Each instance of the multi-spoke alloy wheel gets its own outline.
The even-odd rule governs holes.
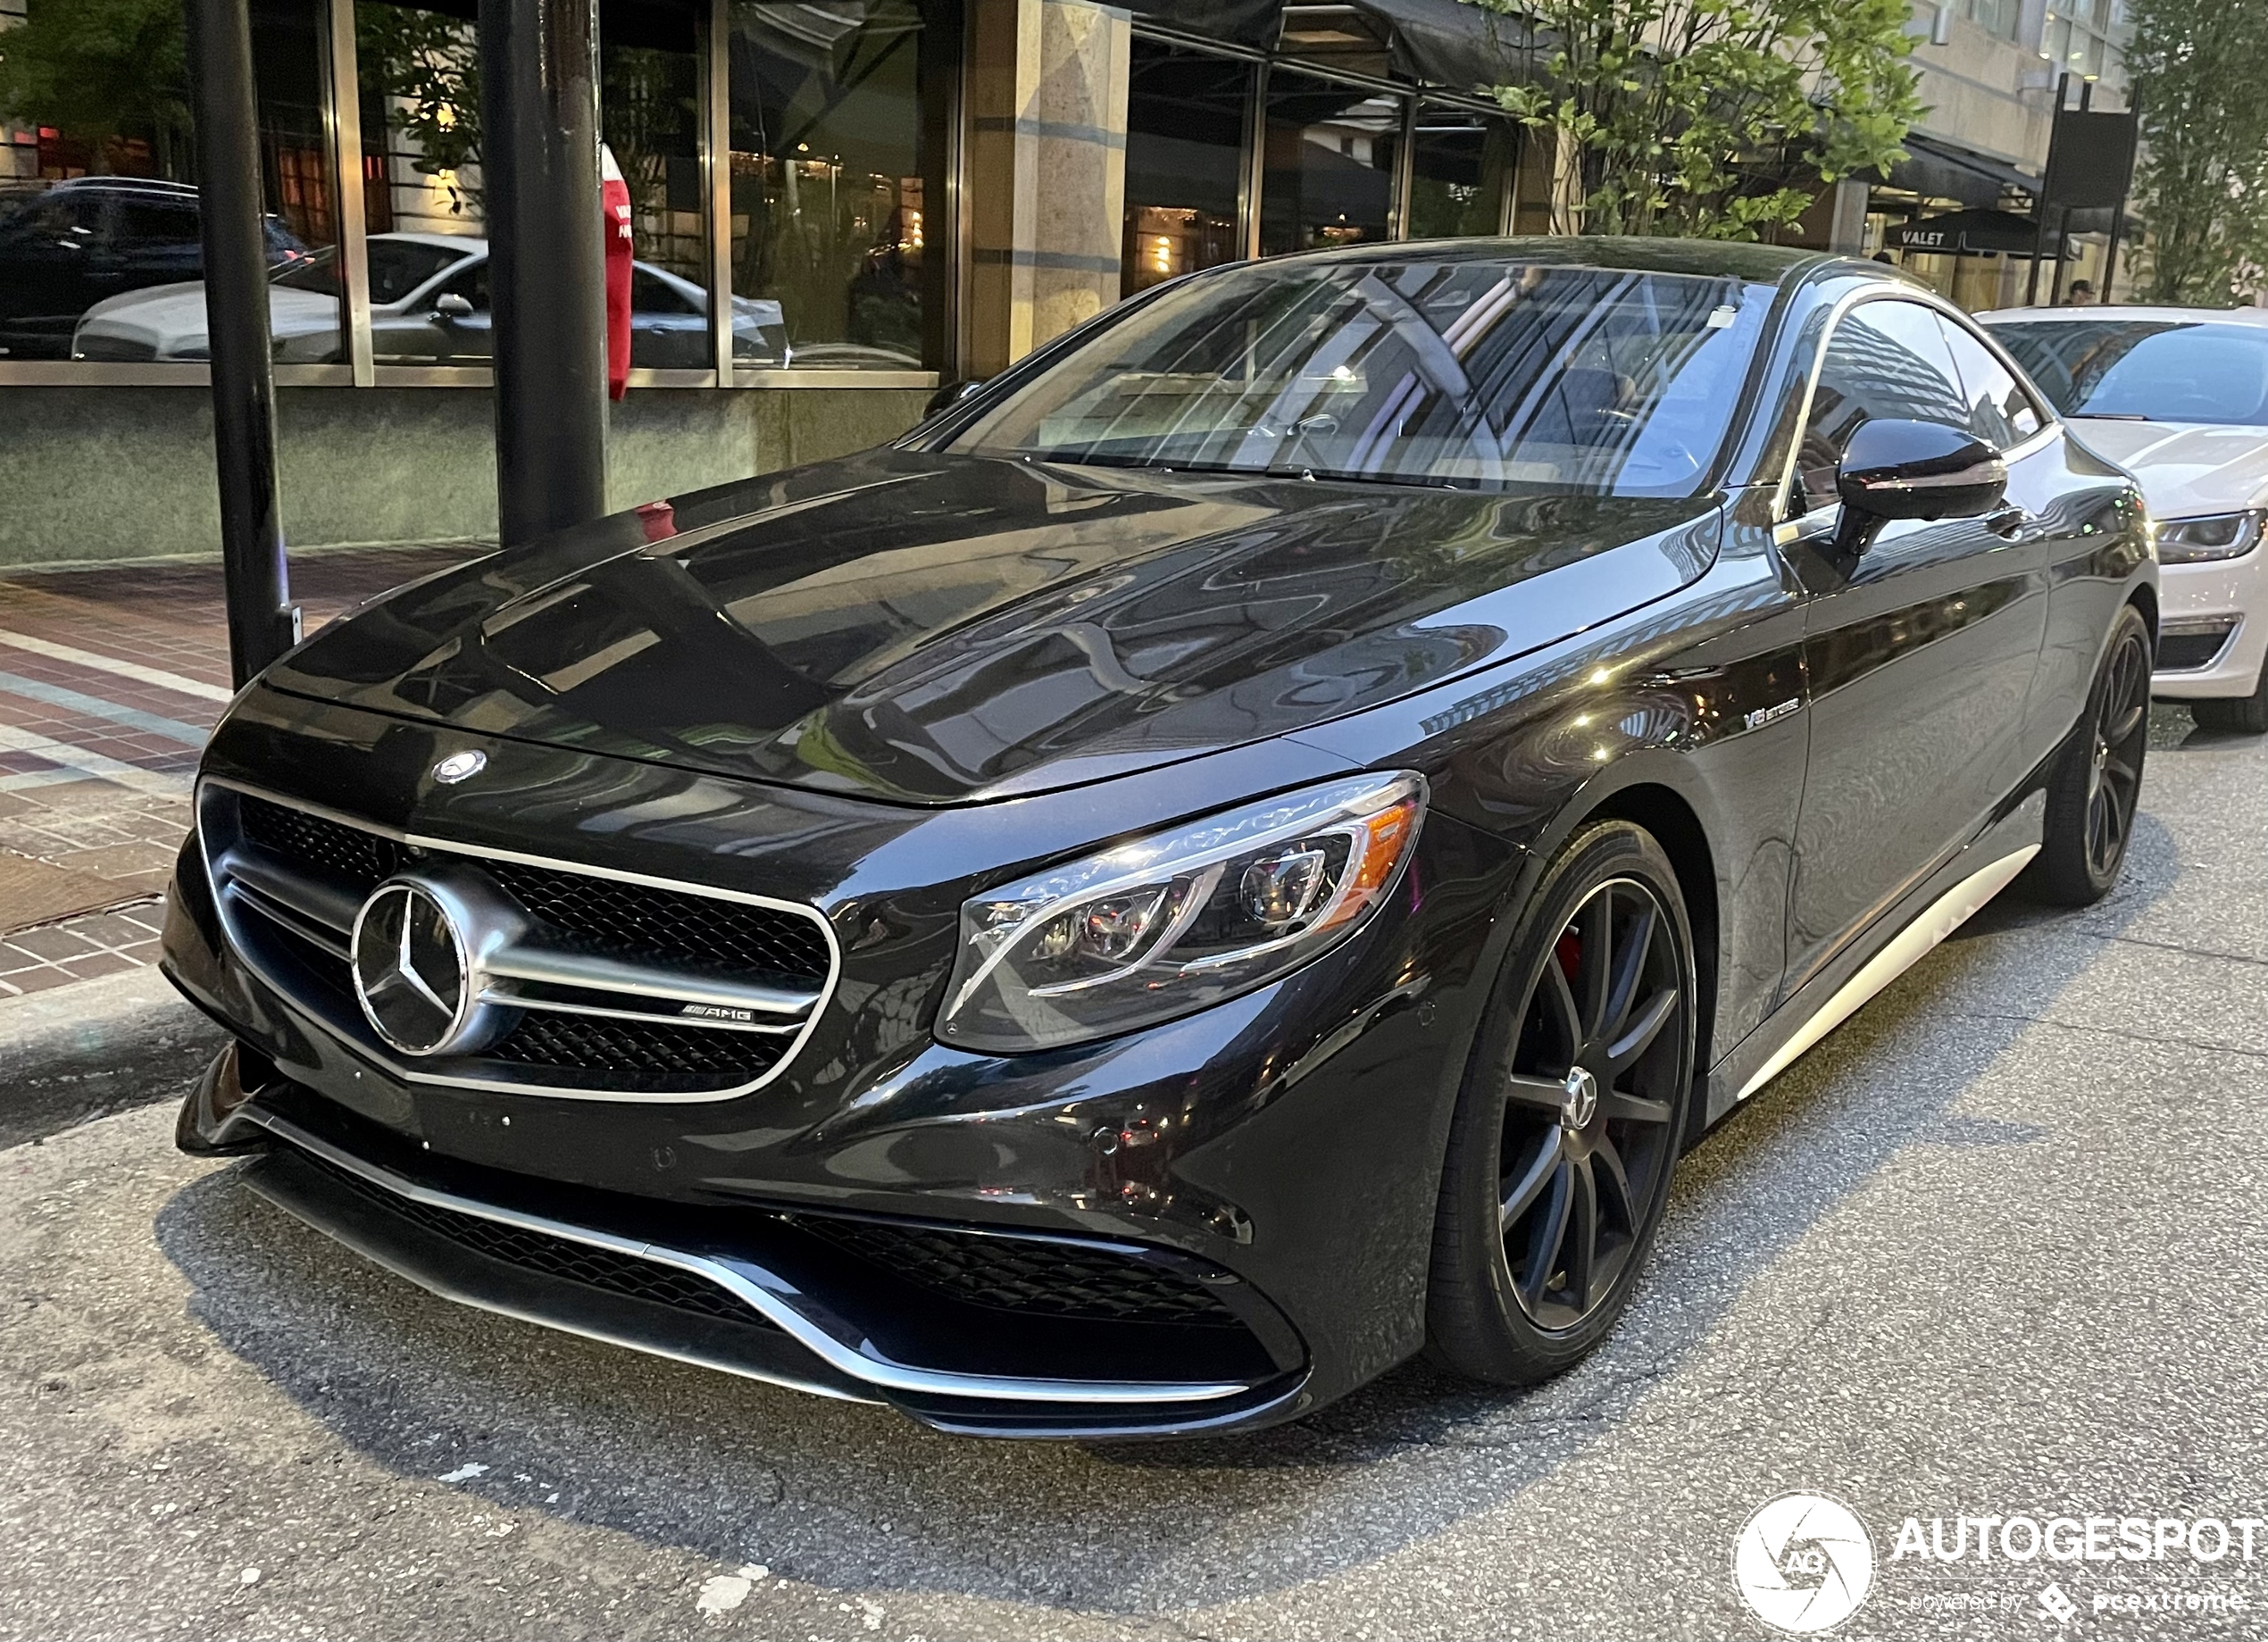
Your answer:
[[[2114,877],[2126,846],[2138,797],[2147,734],[2150,664],[2147,644],[2137,636],[2128,635],[2105,663],[2102,700],[2096,715],[2089,772],[2086,834],[2087,862],[2092,874],[2105,878]]]
[[[1555,940],[1529,1001],[1507,1088],[1503,1133],[1499,1221],[1514,1293],[1522,1308],[1539,1328],[1561,1331],[1580,1322],[1612,1290],[1647,1228],[1660,1176],[1670,1162],[1687,990],[1663,906],[1653,889],[1635,879],[1613,879],[1594,888]]]
[[[1498,1382],[1526,1383],[1569,1367],[1598,1342],[1626,1299],[1658,1222],[1684,1131],[1695,1051],[1696,979],[1688,918],[1675,872],[1654,838],[1630,822],[1605,821],[1582,830],[1544,873],[1515,935],[1452,1127],[1429,1305],[1433,1354],[1462,1371]]]
[[[2049,775],[2041,850],[2026,881],[2041,898],[2068,906],[2089,904],[2108,892],[2119,877],[2133,829],[2146,753],[2152,660],[2148,629],[2139,613],[2130,605],[2119,613],[2083,717]]]

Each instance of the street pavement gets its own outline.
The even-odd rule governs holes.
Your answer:
[[[2169,1519],[2268,1517],[2268,744],[2194,734],[2186,714],[2160,709],[2129,877],[2101,907],[2055,915],[2003,898],[1760,1096],[1685,1161],[1652,1271],[1608,1346],[1576,1372],[1522,1396],[1474,1391],[1414,1364],[1293,1428],[1190,1446],[1006,1445],[939,1437],[882,1410],[816,1400],[604,1347],[447,1304],[358,1262],[169,1146],[172,1110],[208,1030],[163,1004],[146,972],[1,1004],[0,1117],[44,1131],[0,1154],[0,1637],[490,1638],[1761,1638],[1732,1581],[1735,1536],[1759,1504],[1794,1489],[1842,1500],[1872,1531],[1872,1588],[1836,1634],[1855,1638],[2268,1636],[2268,1529],[2254,1560],[2027,1561],[1943,1563],[1913,1554],[1905,1519],[2037,1517]]]

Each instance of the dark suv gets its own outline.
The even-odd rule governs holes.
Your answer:
[[[188,185],[146,179],[94,177],[68,179],[29,197],[0,204],[0,358],[71,358],[73,328],[88,307],[124,291],[202,278],[201,221],[197,189]],[[271,266],[307,255],[306,248],[272,216],[263,225]]]

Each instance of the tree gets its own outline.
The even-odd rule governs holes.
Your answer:
[[[161,168],[187,154],[189,115],[181,0],[32,0],[26,21],[0,35],[0,112],[29,125],[48,125],[87,149],[91,170],[108,172],[131,162],[124,146],[144,142]]]
[[[1469,0],[1522,21],[1519,81],[1495,88],[1497,100],[1529,129],[1551,141],[1563,191],[1581,202],[1579,222],[1555,205],[1555,227],[1589,233],[1672,234],[1746,240],[1797,220],[1815,196],[1793,179],[1805,170],[1830,182],[1895,162],[1906,130],[1923,111],[1916,95],[1906,0]]]
[[[354,8],[358,63],[363,79],[388,100],[384,117],[408,139],[413,170],[443,181],[453,214],[480,215],[479,192],[462,174],[479,166],[481,143],[479,66],[472,24],[442,13],[386,4],[359,4]]]
[[[2228,306],[2247,300],[2268,263],[2268,98],[2262,97],[2255,76],[2268,54],[2268,5],[2227,0],[2134,0],[2134,37],[2126,62],[2145,146],[2137,173],[2137,197],[2151,231],[2144,300],[2181,305]]]

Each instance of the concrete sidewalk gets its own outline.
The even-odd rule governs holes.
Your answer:
[[[199,750],[230,695],[221,577],[217,563],[170,563],[18,573],[0,577],[0,998],[123,971],[147,963],[154,954],[156,903],[189,820],[188,794]],[[322,550],[294,560],[293,588],[311,631],[362,599],[480,550],[454,542],[422,547]]]

